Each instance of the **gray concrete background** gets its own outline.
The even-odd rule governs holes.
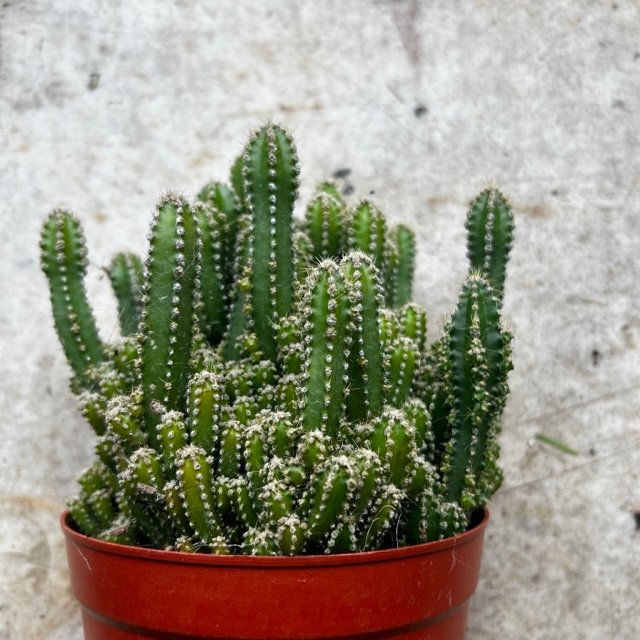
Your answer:
[[[91,451],[92,435],[76,412],[67,384],[67,369],[53,331],[45,283],[38,268],[37,245],[40,222],[51,207],[63,205],[77,212],[85,226],[91,257],[89,287],[105,339],[115,336],[115,309],[102,268],[117,249],[141,250],[155,198],[168,187],[190,194],[212,177],[224,178],[249,129],[271,118],[288,124],[300,145],[304,197],[316,181],[346,167],[357,198],[371,192],[392,220],[412,222],[419,234],[420,254],[415,298],[430,310],[430,337],[436,337],[464,274],[463,220],[467,201],[487,182],[496,182],[511,198],[517,217],[517,235],[504,310],[515,333],[515,368],[502,441],[506,484],[494,500],[480,586],[473,602],[468,639],[632,639],[640,627],[640,532],[633,513],[640,511],[640,198],[640,10],[637,2],[561,1],[276,1],[158,2],[9,0],[0,7],[0,190],[2,288],[0,376],[0,639],[81,639],[78,612],[68,586],[65,555],[56,519]],[[538,432],[563,440],[579,453],[572,457],[535,441]]]

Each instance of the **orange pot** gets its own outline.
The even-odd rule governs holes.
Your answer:
[[[464,640],[469,600],[478,583],[484,532],[490,515],[485,509],[469,531],[445,540],[413,546],[379,551],[321,556],[276,557],[220,556],[172,552],[113,544],[87,537],[71,529],[69,512],[62,514],[61,522],[66,541],[73,590],[81,604],[86,640],[183,639],[231,640],[322,639],[376,640],[391,638],[398,640]]]

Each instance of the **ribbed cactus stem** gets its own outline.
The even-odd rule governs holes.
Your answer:
[[[41,266],[48,280],[55,327],[65,354],[80,386],[92,388],[92,382],[87,375],[87,370],[101,362],[104,357],[104,349],[99,337],[92,310],[87,299],[84,283],[87,266],[87,254],[86,245],[80,222],[71,213],[61,210],[54,210],[44,222],[41,237]]]
[[[420,352],[413,339],[402,336],[395,339],[391,344],[388,350],[388,364],[387,385],[389,390],[390,402],[396,407],[401,407],[410,394],[417,374],[420,356]]]
[[[147,435],[142,429],[138,418],[139,412],[139,407],[132,400],[129,396],[117,396],[108,401],[106,409],[105,417],[109,432],[111,432],[118,437],[126,453],[131,452],[139,447],[147,444]]]
[[[345,409],[345,374],[350,345],[348,330],[350,314],[347,286],[337,265],[332,260],[324,260],[308,277],[299,313],[302,324],[302,338],[305,342],[306,354],[303,374],[304,380],[304,396],[302,410],[304,428],[309,431],[320,429],[333,438],[338,432]]]
[[[240,209],[244,211],[244,207],[246,199],[246,192],[243,173],[244,159],[242,154],[236,158],[231,168],[230,175],[230,183],[237,198]]]
[[[236,258],[232,268],[234,280],[230,293],[230,309],[227,329],[224,339],[223,355],[225,359],[229,361],[237,359],[239,355],[238,341],[244,332],[248,331],[252,323],[251,278],[251,229],[247,218],[243,218],[240,223]]]
[[[190,435],[190,442],[215,456],[221,430],[222,406],[226,398],[223,386],[224,382],[220,374],[205,370],[194,375],[190,380],[188,394],[188,411]]]
[[[330,180],[326,180],[318,184],[315,190],[316,195],[325,194],[332,198],[342,206],[346,205],[345,204],[345,200],[343,195],[339,187],[335,181]]]
[[[113,259],[107,271],[113,289],[116,296],[118,307],[118,313],[122,336],[129,336],[137,334],[142,306],[143,274],[143,264],[139,257],[130,253],[119,253]]]
[[[177,411],[168,411],[163,414],[160,422],[157,427],[157,440],[159,443],[164,466],[169,476],[173,475],[175,471],[174,466],[174,461],[178,451],[187,445],[187,431],[183,414]]]
[[[478,478],[484,468],[491,463],[491,449],[488,445],[495,432],[494,426],[496,417],[502,410],[506,393],[506,376],[510,366],[508,358],[508,343],[501,329],[500,323],[499,304],[490,286],[480,274],[472,273],[465,284],[459,298],[458,307],[451,320],[448,339],[451,362],[451,391],[452,395],[451,430],[451,440],[447,443],[443,468],[448,499],[453,502],[459,500],[464,509],[475,505]]]
[[[348,230],[348,245],[350,250],[363,252],[372,258],[377,268],[383,273],[385,269],[386,243],[386,222],[384,216],[374,204],[366,200],[359,203],[352,212]]]
[[[106,407],[106,401],[102,395],[94,392],[84,391],[79,396],[79,403],[82,414],[87,420],[93,429],[96,435],[100,436],[104,434],[106,427],[105,415]]]
[[[311,244],[312,257],[316,260],[333,257],[337,257],[344,251],[346,243],[345,232],[345,212],[342,204],[334,198],[325,193],[320,193],[313,198],[307,206],[305,218],[305,230]]]
[[[200,271],[201,299],[198,305],[198,314],[200,322],[200,327],[210,344],[215,345],[221,340],[226,329],[228,308],[228,280],[226,258],[225,236],[227,221],[225,213],[218,210],[207,204],[199,204],[194,207],[194,214],[199,228],[202,245],[201,250],[201,267]]]
[[[390,239],[392,246],[393,259],[392,264],[387,264],[386,284],[387,305],[394,308],[400,307],[411,300],[415,265],[416,245],[415,236],[412,230],[403,225],[398,225],[391,230]]]
[[[224,538],[221,526],[214,511],[215,497],[213,491],[213,480],[211,462],[204,450],[193,445],[189,445],[179,451],[176,458],[177,476],[180,489],[180,495],[191,526],[201,540],[207,544],[224,545]]]
[[[351,332],[352,338],[348,363],[348,379],[347,417],[354,422],[364,420],[380,412],[384,397],[384,377],[383,356],[381,344],[379,311],[384,302],[382,290],[377,270],[372,260],[366,254],[359,252],[348,253],[339,265],[347,286],[351,313]]]
[[[308,538],[313,543],[317,543],[330,536],[332,530],[346,514],[361,482],[357,472],[357,468],[349,457],[344,455],[330,457],[326,462],[325,466],[318,471],[316,478],[312,483],[310,494],[307,498],[309,505],[307,521],[308,525]]]
[[[235,191],[224,184],[219,182],[208,183],[199,193],[198,198],[202,201],[208,203],[213,209],[223,215],[219,217],[225,222],[221,230],[223,264],[228,279],[227,284],[231,282],[231,271],[239,227],[239,220],[241,213],[240,196],[236,195]]]
[[[409,421],[404,413],[398,410],[387,408],[375,421],[371,427],[370,446],[388,466],[389,471],[388,480],[399,488],[405,488],[411,476],[411,471],[415,466],[418,454],[415,427]]]
[[[426,343],[427,329],[427,319],[425,310],[421,307],[413,302],[409,302],[403,306],[397,311],[398,325],[398,334],[412,339],[420,352],[424,351]]]
[[[509,204],[502,194],[496,189],[490,188],[485,190],[475,199],[471,202],[466,221],[467,237],[467,256],[470,262],[470,268],[481,273],[488,281],[499,301],[503,298],[506,268],[513,239],[514,227],[513,215]]]
[[[168,410],[184,410],[190,353],[192,342],[197,282],[199,278],[200,241],[196,221],[189,205],[182,198],[169,194],[162,199],[155,215],[149,239],[150,243],[145,272],[144,307],[142,316],[140,340],[141,377],[144,396],[145,426],[151,443],[157,449],[156,427],[161,419],[158,403]]]
[[[251,246],[250,250],[252,310],[255,331],[264,355],[275,360],[276,349],[273,328],[278,318],[289,314],[293,300],[294,264],[292,237],[293,213],[298,184],[298,167],[295,147],[289,134],[278,126],[270,124],[256,132],[246,147],[243,159],[243,172],[247,206],[251,221]]]

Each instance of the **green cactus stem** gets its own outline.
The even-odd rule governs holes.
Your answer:
[[[136,334],[138,330],[142,305],[143,273],[143,264],[139,257],[130,253],[119,253],[113,259],[107,270],[108,275],[117,300],[118,308],[118,313],[122,336],[131,336]]]
[[[168,411],[163,414],[160,422],[157,427],[157,440],[160,446],[160,450],[165,470],[170,476],[175,472],[174,465],[174,461],[178,450],[186,446],[187,442],[187,431],[183,414],[177,411]]]
[[[415,303],[409,302],[400,308],[396,313],[398,321],[398,334],[412,339],[420,352],[425,351],[427,331],[427,319],[425,310]]]
[[[450,416],[451,440],[447,443],[443,466],[443,474],[446,486],[446,495],[451,502],[459,502],[466,509],[476,506],[478,493],[485,494],[486,488],[478,485],[484,469],[493,464],[493,448],[489,445],[497,435],[497,425],[507,394],[506,377],[510,367],[510,337],[501,330],[499,304],[490,286],[480,274],[472,273],[465,284],[459,298],[458,307],[451,320],[448,339],[451,364],[451,380],[452,410]]]
[[[344,207],[346,203],[343,195],[339,187],[335,181],[330,180],[326,180],[317,185],[315,192],[316,195],[325,194],[329,196],[342,206]]]
[[[304,404],[302,411],[304,428],[308,431],[320,429],[333,438],[337,435],[345,410],[345,366],[349,355],[350,343],[347,328],[350,321],[350,310],[346,283],[336,263],[325,259],[308,277],[299,311],[306,353],[303,374]]]
[[[228,277],[225,250],[225,230],[227,223],[226,214],[205,204],[199,204],[194,207],[194,214],[198,224],[202,243],[201,252],[201,267],[200,271],[201,299],[198,307],[198,313],[201,329],[210,344],[217,345],[223,337],[227,323],[228,302],[227,281]]]
[[[213,477],[211,463],[204,450],[193,445],[189,445],[178,451],[176,458],[177,476],[180,489],[180,494],[190,525],[202,542],[211,546],[220,551],[226,549],[226,541],[215,511],[215,497],[213,491]]]
[[[140,346],[141,376],[144,399],[145,425],[151,445],[158,449],[156,428],[160,421],[162,411],[157,407],[161,406],[168,410],[184,410],[193,332],[197,282],[199,278],[199,247],[200,243],[196,220],[190,207],[182,198],[169,194],[159,203],[150,234],[150,244],[145,273],[144,306],[141,322]]]
[[[87,299],[84,283],[87,266],[87,254],[86,245],[80,222],[69,212],[57,209],[50,214],[43,225],[41,237],[41,266],[48,280],[55,327],[65,354],[80,387],[91,388],[94,384],[87,374],[87,370],[99,364],[104,358],[104,349],[100,339],[91,308]]]
[[[298,186],[298,167],[295,147],[289,134],[276,125],[267,125],[254,134],[246,147],[243,159],[243,173],[247,207],[251,219],[250,248],[251,274],[251,298],[254,329],[264,356],[275,360],[276,348],[273,328],[279,318],[289,314],[293,300],[294,262],[292,234],[293,224],[293,212]]]
[[[467,256],[470,262],[470,267],[472,271],[480,272],[490,284],[499,301],[502,301],[508,259],[513,240],[514,228],[514,221],[510,205],[501,193],[497,189],[490,188],[483,191],[471,202],[466,221],[467,237]]]
[[[409,396],[412,390],[419,366],[420,352],[414,341],[410,338],[402,336],[395,339],[388,348],[388,359],[387,388],[389,389],[390,401],[395,407],[401,407]]]
[[[392,258],[387,261],[385,277],[386,301],[387,307],[398,308],[410,301],[412,297],[413,280],[415,264],[416,246],[415,236],[412,230],[403,225],[398,225],[390,231],[390,241],[391,247],[390,251]]]
[[[325,258],[339,257],[344,250],[346,245],[345,230],[345,213],[343,205],[334,198],[325,193],[319,193],[309,203],[306,210],[304,229],[311,245],[311,255],[313,259],[318,260]]]
[[[194,375],[190,380],[188,394],[188,411],[190,435],[190,442],[201,448],[215,455],[221,430],[222,406],[226,399],[223,386],[224,382],[220,375],[211,371],[203,370]]]
[[[386,238],[386,222],[382,213],[370,202],[365,200],[359,203],[351,213],[348,229],[348,246],[351,251],[360,251],[370,256],[381,273],[384,273],[387,249]]]
[[[244,334],[252,328],[251,276],[250,260],[251,252],[251,228],[247,218],[241,218],[238,242],[238,252],[233,266],[234,282],[230,292],[230,310],[227,330],[224,339],[223,353],[225,361],[232,361],[239,358],[239,349],[238,342]]]
[[[347,417],[354,422],[364,420],[378,413],[381,409],[384,396],[384,378],[383,355],[381,345],[379,311],[383,304],[383,294],[377,271],[373,262],[366,254],[359,252],[351,252],[343,259],[340,266],[341,272],[347,285],[351,312],[352,339],[348,363]]]

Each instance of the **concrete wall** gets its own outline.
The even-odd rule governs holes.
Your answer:
[[[169,187],[190,194],[211,177],[224,177],[248,130],[272,117],[289,125],[300,145],[304,197],[315,181],[345,168],[356,197],[372,193],[392,220],[412,222],[420,235],[416,298],[430,309],[430,337],[435,337],[453,303],[464,269],[463,222],[467,201],[487,182],[496,182],[511,197],[517,217],[517,234],[504,309],[516,335],[511,397],[502,437],[506,484],[494,501],[480,586],[472,606],[468,639],[632,639],[640,626],[638,567],[640,563],[640,396],[640,152],[640,12],[637,2],[388,0],[160,2],[9,0],[0,7],[0,192],[2,284],[0,378],[0,638],[13,639],[81,639],[78,611],[68,588],[64,551],[56,519],[91,451],[92,438],[67,389],[67,369],[53,331],[45,283],[38,267],[37,246],[40,223],[51,207],[63,205],[77,212],[86,228],[91,257],[89,285],[105,339],[115,336],[115,309],[102,268],[116,249],[143,250],[146,229],[156,196]],[[578,452],[573,457],[536,442],[538,432],[562,440]]]

